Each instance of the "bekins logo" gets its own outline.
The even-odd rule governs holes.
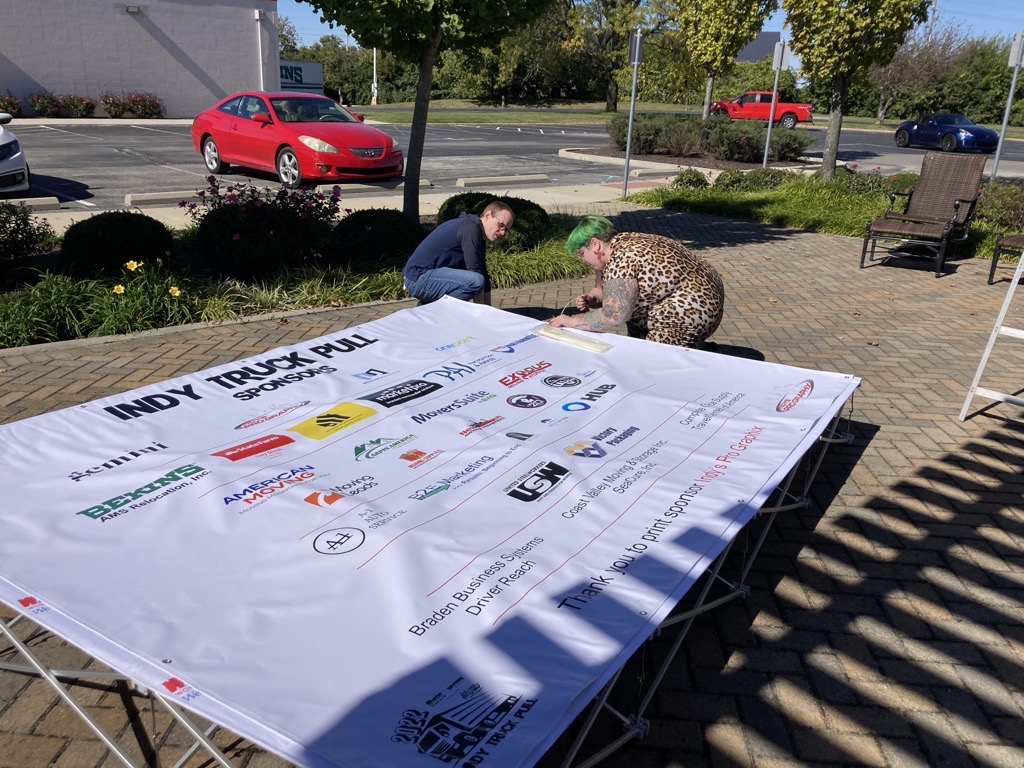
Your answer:
[[[776,412],[785,412],[790,410],[795,407],[798,403],[812,392],[814,385],[812,380],[806,380],[790,388],[780,401],[776,407]]]
[[[553,462],[542,462],[534,467],[515,481],[503,489],[507,496],[520,501],[531,502],[538,500],[552,489],[569,475],[569,470]]]
[[[368,418],[378,413],[373,409],[353,402],[343,402],[337,404],[331,409],[288,428],[287,431],[296,432],[311,439],[320,440],[325,438]]]
[[[425,396],[442,388],[442,384],[420,380],[409,380],[368,395],[359,397],[359,399],[374,402],[386,408],[392,408]]]
[[[243,422],[233,428],[237,430],[247,429],[283,416],[292,411],[309,405],[311,401],[303,401],[292,405],[284,406]]]
[[[120,516],[119,509],[133,502],[145,499],[166,488],[161,497],[192,483],[188,478],[207,472],[204,468],[194,464],[190,464],[175,469],[148,483],[133,490],[117,496],[78,512],[76,514],[102,520],[108,515]],[[146,502],[140,502],[139,506]]]
[[[501,378],[500,377],[499,382],[506,387],[509,388],[516,386],[552,366],[551,362],[545,361],[541,361]]]
[[[259,455],[295,442],[292,438],[283,435],[271,434],[245,443],[215,452],[211,455],[231,460],[232,462]]]

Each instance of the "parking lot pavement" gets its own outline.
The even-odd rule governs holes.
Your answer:
[[[650,733],[604,760],[614,768],[831,766],[1017,768],[1024,764],[1024,423],[1022,409],[1001,405],[961,422],[956,418],[1008,285],[986,286],[987,262],[957,259],[943,278],[910,261],[858,269],[860,240],[617,203],[566,201],[558,211],[610,215],[621,229],[672,235],[698,250],[722,272],[728,293],[725,318],[714,338],[717,353],[762,357],[768,362],[844,372],[863,378],[845,428],[855,440],[830,448],[808,506],[781,515],[749,574],[750,595],[698,617],[649,712]],[[410,305],[394,302],[267,317],[240,322],[0,351],[0,420],[7,422],[165,379],[370,320]],[[37,679],[0,671],[0,768],[116,765],[104,748]],[[75,693],[137,759],[160,746],[162,763],[169,766],[186,749],[183,731],[128,689],[75,686]],[[557,312],[587,281],[566,281],[495,293],[498,306],[540,317]],[[1009,339],[998,343],[989,372],[990,387],[1005,392],[1020,390],[1024,345]],[[627,690],[615,702],[624,713],[638,700],[628,688],[646,680],[674,637],[671,629],[649,642],[626,668]],[[284,762],[245,741],[220,731],[215,739],[242,768],[276,768]],[[79,654],[58,640],[36,638],[32,646],[58,666],[70,666]],[[602,716],[585,756],[622,732],[620,723]],[[568,745],[563,738],[539,764],[555,767]],[[1021,295],[1006,324],[1022,328]],[[751,553],[736,550],[732,566]]]

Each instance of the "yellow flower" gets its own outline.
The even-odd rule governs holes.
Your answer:
[[[114,293],[119,295],[124,293],[125,289],[123,285],[119,284],[112,289]]]
[[[124,265],[130,271],[134,271],[139,268],[143,266],[143,262],[138,262],[131,260]]]
[[[179,288],[175,286],[169,287],[169,294],[173,297],[177,297],[181,295],[181,292]]]

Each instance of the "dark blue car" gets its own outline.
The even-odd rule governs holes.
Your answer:
[[[940,149],[947,152],[960,151],[977,151],[988,153],[995,151],[999,136],[997,132],[974,123],[962,114],[952,113],[924,113],[916,120],[908,120],[898,126],[894,136],[897,147],[918,146]]]

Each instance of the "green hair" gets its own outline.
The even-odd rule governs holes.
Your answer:
[[[565,248],[570,255],[576,255],[580,249],[586,245],[591,239],[595,237],[604,242],[609,242],[616,233],[614,226],[610,220],[600,216],[590,215],[584,217],[568,237],[565,243]]]

